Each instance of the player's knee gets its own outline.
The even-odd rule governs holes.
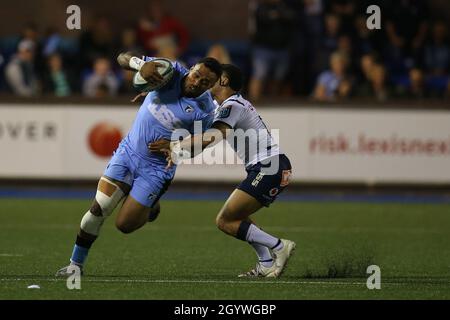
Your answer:
[[[216,218],[216,225],[218,228],[220,230],[225,232],[227,229],[228,222],[224,217],[223,215],[219,214]]]
[[[137,229],[131,224],[125,221],[117,220],[116,221],[116,228],[121,232],[125,234],[127,234],[131,233]]]
[[[128,227],[130,226],[124,225],[116,225],[117,229],[122,233],[125,234],[129,234],[133,232],[134,230],[135,229]]]
[[[96,199],[94,199],[92,204],[90,208],[90,212],[95,216],[99,217],[102,216],[102,209],[98,203]]]
[[[110,215],[123,198],[125,195],[119,186],[112,182],[102,177],[100,180],[98,189],[96,193],[95,200],[91,207],[91,213],[97,216],[102,216],[106,217]]]

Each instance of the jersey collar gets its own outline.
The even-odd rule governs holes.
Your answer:
[[[234,97],[239,97],[242,95],[239,93],[234,94],[232,95],[222,102],[221,107],[226,103],[226,102]]]

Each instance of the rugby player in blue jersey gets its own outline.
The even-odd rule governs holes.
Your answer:
[[[159,200],[169,186],[175,174],[175,166],[166,171],[166,159],[163,155],[149,152],[146,145],[160,139],[170,139],[174,130],[184,129],[192,133],[194,129],[194,122],[200,121],[204,129],[209,128],[213,120],[215,107],[210,90],[221,76],[221,64],[212,58],[202,58],[189,71],[177,62],[173,62],[174,73],[170,81],[159,89],[148,93],[138,112],[131,129],[116,150],[99,181],[95,198],[90,208],[83,217],[70,260],[70,264],[82,268],[92,245],[99,235],[100,229],[105,220],[123,199],[123,203],[116,218],[116,226],[122,233],[130,233],[140,228],[147,222],[155,219],[160,209]],[[154,85],[164,81],[157,69],[160,65],[150,57],[146,57],[139,72],[140,78]],[[122,53],[118,59],[120,66],[127,68],[132,55]],[[56,276],[69,276],[69,265],[59,270]]]
[[[262,119],[252,104],[239,93],[243,84],[243,77],[239,68],[233,65],[227,64],[221,66],[223,72],[220,79],[210,91],[219,105],[216,111],[213,126],[202,134],[197,134],[180,142],[176,139],[155,141],[149,145],[149,151],[167,153],[169,162],[168,167],[172,165],[178,156],[185,157],[192,157],[198,154],[205,148],[227,138],[227,140],[245,164],[247,176],[237,187],[229,197],[218,214],[216,220],[217,227],[225,233],[247,242],[254,248],[258,257],[258,261],[255,268],[238,276],[241,277],[278,277],[283,273],[288,260],[295,250],[296,245],[293,241],[276,237],[258,228],[249,217],[263,207],[268,207],[284,189],[288,186],[292,168],[289,159],[281,150],[277,142],[272,136]]]

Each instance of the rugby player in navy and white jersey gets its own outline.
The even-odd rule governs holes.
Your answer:
[[[172,141],[162,140],[151,143],[149,147],[151,152],[163,152],[168,156],[169,168],[177,155],[194,157],[205,148],[214,144],[223,139],[227,139],[238,155],[244,161],[247,174],[247,178],[241,182],[227,200],[217,216],[216,223],[219,229],[227,234],[249,243],[255,250],[259,260],[254,270],[238,275],[242,277],[279,277],[283,271],[296,246],[293,241],[278,238],[258,228],[249,217],[264,206],[268,207],[284,189],[288,185],[292,170],[289,159],[282,152],[258,113],[249,101],[243,98],[239,93],[243,83],[243,78],[240,69],[233,65],[226,64],[221,66],[223,71],[221,78],[211,90],[214,97],[219,106],[216,111],[212,128],[201,134],[194,135],[182,141]],[[237,130],[246,133],[239,137]],[[247,143],[243,141],[235,141],[240,139],[248,139]],[[254,149],[250,146],[260,146]]]
[[[109,216],[122,200],[124,200],[116,219],[116,226],[122,233],[130,233],[140,228],[148,221],[154,220],[160,211],[159,200],[170,184],[175,174],[175,167],[166,170],[166,161],[165,157],[155,153],[150,153],[147,148],[148,143],[161,139],[170,139],[174,130],[181,128],[193,133],[195,121],[201,121],[204,128],[209,128],[213,121],[215,105],[208,89],[212,88],[221,75],[221,64],[212,58],[203,58],[189,70],[173,61],[174,73],[170,81],[159,89],[148,93],[138,112],[132,127],[127,135],[121,142],[111,159],[99,181],[95,198],[90,208],[83,216],[70,261],[70,265],[76,265],[82,268],[93,243],[97,238],[101,227],[105,220]],[[162,83],[163,79],[157,70],[161,65],[149,57],[145,57],[139,72],[141,79],[155,85]],[[122,67],[127,68],[133,56],[121,54],[118,59]],[[56,276],[68,276],[68,265],[57,272]]]

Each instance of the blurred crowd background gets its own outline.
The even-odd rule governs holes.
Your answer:
[[[12,94],[24,97],[48,96],[67,97],[78,95],[97,98],[134,94],[131,72],[120,70],[115,60],[119,52],[132,51],[139,55],[158,56],[180,61],[189,67],[202,56],[213,56],[223,63],[234,63],[242,68],[246,76],[245,93],[254,101],[272,97],[302,97],[320,101],[336,101],[366,98],[381,102],[396,99],[436,99],[444,101],[450,99],[450,52],[449,29],[450,6],[439,1],[407,0],[388,1],[374,0],[245,0],[246,20],[244,37],[216,39],[202,38],[202,32],[191,33],[192,24],[186,23],[181,10],[174,10],[174,1],[144,0],[139,2],[138,14],[127,16],[128,23],[117,23],[112,16],[97,9],[88,21],[82,17],[82,30],[69,35],[64,25],[50,26],[30,16],[16,33],[0,34],[0,94]],[[369,30],[366,25],[368,5],[377,4],[381,9],[381,30]],[[232,28],[234,23],[231,11],[229,20],[222,23],[223,29]],[[123,14],[127,15],[127,5],[123,4]],[[215,19],[216,12],[210,12],[211,21]],[[209,21],[198,21],[207,27]],[[81,4],[82,14],[86,7]],[[200,6],[197,10],[208,10]],[[434,1],[442,6],[433,5]]]

